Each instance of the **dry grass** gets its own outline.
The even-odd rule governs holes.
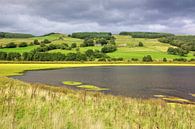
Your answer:
[[[194,118],[195,110],[195,106],[193,105],[169,104],[161,100],[152,99],[150,100],[144,100],[134,99],[122,97],[116,97],[109,95],[104,95],[98,92],[94,93],[82,91],[75,91],[64,88],[49,87],[44,85],[30,84],[24,83],[20,81],[15,80],[4,77],[0,77],[0,82],[0,125],[1,129],[7,129],[11,128],[22,129],[44,129],[42,128],[51,129],[120,129],[127,129],[131,128],[146,129],[170,129],[174,128],[179,129],[195,129],[195,116]]]

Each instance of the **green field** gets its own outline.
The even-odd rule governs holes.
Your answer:
[[[172,46],[168,44],[162,43],[159,42],[158,39],[154,39],[136,38],[132,38],[129,36],[113,35],[116,39],[116,44],[118,48],[118,50],[112,53],[108,53],[108,57],[109,56],[113,58],[118,58],[120,57],[129,60],[132,58],[136,58],[140,60],[141,61],[143,57],[147,55],[151,55],[153,59],[157,61],[161,61],[164,58],[168,58],[166,59],[171,60],[175,58],[181,58],[181,56],[175,55],[171,55],[167,54],[167,49],[174,46]],[[61,34],[51,34],[53,35],[29,38],[23,39],[0,39],[0,44],[4,44],[12,42],[18,43],[25,42],[30,43],[34,41],[34,39],[38,39],[40,41],[47,39],[53,42],[50,44],[59,44],[66,43],[70,45],[73,43],[77,43],[77,46],[80,46],[81,43],[83,43],[83,40],[69,37],[67,35]],[[20,52],[18,53],[28,52],[38,47],[39,46],[27,46],[29,47],[21,48],[8,48],[0,49],[0,51],[7,52]],[[93,47],[80,47],[79,51],[83,53],[89,49],[97,50],[101,50],[102,46],[95,46]],[[76,49],[68,50],[63,50],[58,49],[49,51],[51,53],[56,52],[60,52],[66,54],[71,52],[76,53]],[[182,57],[185,58],[190,59],[195,58],[195,56],[193,56],[194,52],[190,52],[187,56],[188,57]],[[138,42],[141,42],[145,45],[142,47],[138,47]]]

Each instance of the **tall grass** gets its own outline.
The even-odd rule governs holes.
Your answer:
[[[29,84],[19,81],[11,79],[4,77],[0,77],[0,125],[1,129],[71,129],[127,129],[131,128],[146,129],[191,129],[195,128],[195,120],[194,116],[195,112],[195,106],[193,105],[169,104],[161,100],[152,99],[150,100],[143,100],[121,97],[116,97],[109,95],[105,95],[100,93],[96,93],[81,91],[75,91],[68,89],[64,88],[50,87],[40,84]]]

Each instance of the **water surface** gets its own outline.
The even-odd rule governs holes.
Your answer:
[[[14,76],[13,78],[29,82],[37,83],[41,83],[58,86],[64,86],[61,81],[79,81],[88,84],[96,85],[96,86],[109,88],[110,90],[105,92],[111,93],[115,95],[121,95],[125,96],[134,97],[149,98],[159,94],[175,96],[184,98],[195,101],[194,97],[191,96],[190,93],[195,93],[195,67],[187,67],[165,66],[106,66],[102,67],[92,67],[72,68],[68,68],[53,70],[28,71],[24,75],[20,76]]]

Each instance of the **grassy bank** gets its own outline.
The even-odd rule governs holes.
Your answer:
[[[195,126],[194,122],[195,106],[191,105],[171,104],[166,103],[160,100],[141,100],[122,97],[116,97],[109,95],[104,95],[100,93],[95,93],[80,91],[75,91],[64,88],[49,87],[47,86],[23,83],[23,82],[11,79],[4,77],[0,77],[0,127],[3,129],[13,128],[28,129],[40,129],[44,128],[51,129],[59,129],[63,128],[74,129],[106,129],[104,128],[116,129],[125,128],[123,129],[136,128],[145,128],[149,129],[156,128],[165,129],[169,128],[186,129],[193,129]]]
[[[84,63],[72,64],[55,64],[50,63],[48,64],[47,62],[37,63],[35,62],[31,64],[27,62],[26,63],[24,62],[20,64],[12,62],[11,64],[9,63],[0,63],[0,76],[4,76],[21,75],[24,71],[31,70],[49,69],[65,68],[72,67],[82,67],[99,66],[195,66],[195,64],[162,64],[130,64],[100,64],[96,63],[88,64]]]

